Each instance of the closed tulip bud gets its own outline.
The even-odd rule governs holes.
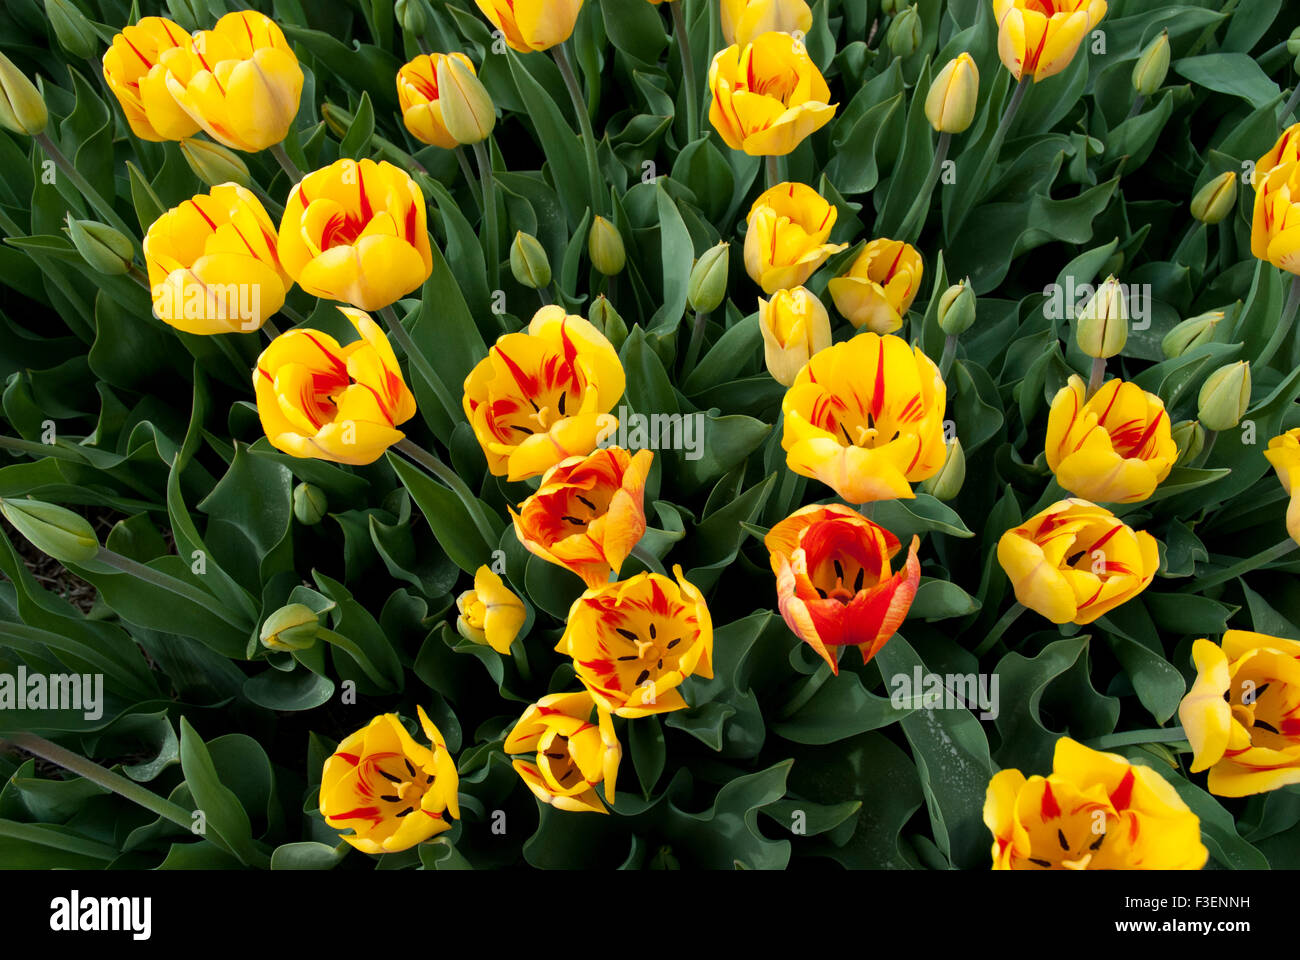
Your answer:
[[[906,58],[915,53],[923,40],[923,25],[919,14],[915,6],[909,6],[898,14],[889,27],[886,38],[891,52],[896,56]]]
[[[485,140],[492,132],[496,120],[495,107],[489,93],[477,77],[472,66],[459,57],[446,56],[438,62],[436,73],[439,103],[441,107],[443,122],[449,134],[461,145],[471,145]]]
[[[813,355],[831,345],[832,335],[828,312],[819,299],[802,286],[791,289],[779,291],[768,301],[759,298],[759,325],[764,344],[765,364],[772,377],[786,387],[790,387]]]
[[[320,488],[314,485],[302,482],[295,487],[293,493],[293,512],[299,523],[309,526],[317,524],[322,520],[328,510],[328,502],[325,492]]]
[[[939,324],[944,333],[950,336],[959,336],[972,326],[976,317],[976,299],[967,279],[960,283],[950,286],[941,296],[937,312]]]
[[[588,240],[588,249],[591,261],[597,271],[607,276],[615,276],[623,270],[626,262],[626,252],[620,232],[611,222],[597,215],[590,229]]]
[[[923,491],[942,501],[953,500],[960,492],[964,483],[966,472],[966,464],[963,447],[959,438],[955,437],[948,445],[948,457],[939,473],[923,482],[921,486]]]
[[[99,222],[87,220],[75,220],[68,214],[66,228],[74,245],[85,261],[98,272],[107,275],[121,275],[127,272],[133,261],[133,249],[131,240],[115,229]]]
[[[249,187],[251,180],[250,173],[244,161],[233,151],[219,144],[207,141],[187,138],[180,141],[179,146],[182,154],[196,176],[210,188],[232,181],[240,186]]]
[[[893,16],[906,9],[911,5],[911,0],[883,0],[881,5],[882,13],[888,16]]]
[[[1175,465],[1184,465],[1192,463],[1199,457],[1203,450],[1206,442],[1206,432],[1204,428],[1197,420],[1186,420],[1175,425],[1172,431],[1172,438],[1178,450],[1178,456]]]
[[[1290,35],[1287,41],[1287,49],[1289,55],[1296,56],[1300,56],[1300,27],[1297,27]]]
[[[330,102],[324,102],[320,109],[322,118],[330,132],[341,139],[347,135],[353,118],[350,114]]]
[[[64,507],[36,500],[0,498],[0,513],[35,547],[61,563],[85,563],[94,559],[100,550],[98,539],[89,522],[82,516]]]
[[[16,133],[35,136],[45,131],[48,121],[48,113],[44,102],[37,88],[4,54],[0,52],[0,125]]]
[[[958,134],[967,130],[973,120],[978,102],[979,82],[978,68],[968,53],[962,53],[959,57],[947,63],[933,81],[926,99],[925,110],[927,118],[936,131],[945,133]]]
[[[1193,348],[1213,341],[1216,329],[1225,316],[1224,310],[1215,310],[1182,321],[1169,331],[1162,340],[1161,347],[1166,358],[1172,359],[1180,356]]]
[[[428,23],[423,6],[420,0],[397,0],[394,9],[395,16],[404,31],[414,36],[422,36]]]
[[[718,308],[725,297],[729,271],[729,244],[723,241],[705,252],[696,262],[691,273],[688,286],[688,301],[692,309],[698,312],[708,313]]]
[[[96,52],[97,36],[91,24],[81,11],[67,0],[45,0],[45,9],[46,15],[60,45],[72,56],[85,59],[91,59]]]
[[[515,278],[521,285],[534,289],[546,288],[551,282],[552,274],[547,253],[536,237],[518,230],[510,249],[510,267]]]
[[[1209,182],[1198,191],[1191,203],[1191,213],[1196,220],[1206,224],[1217,224],[1226,218],[1232,211],[1236,203],[1237,191],[1237,177],[1235,171],[1228,171]]]
[[[629,331],[624,320],[605,295],[601,294],[596,299],[589,312],[588,319],[609,341],[617,352],[625,341]]]
[[[1240,423],[1249,406],[1252,386],[1249,361],[1239,361],[1216,370],[1203,384],[1198,397],[1198,418],[1206,430],[1221,431],[1234,428]]]
[[[1163,84],[1170,66],[1170,44],[1167,30],[1165,30],[1148,45],[1139,56],[1132,75],[1132,83],[1137,93],[1143,96],[1152,96]]]
[[[316,642],[320,623],[317,614],[309,607],[300,603],[291,603],[280,608],[270,615],[263,623],[259,636],[260,641],[267,649],[282,651],[305,650],[313,646]]]
[[[1085,354],[1094,358],[1109,358],[1119,353],[1127,343],[1129,311],[1125,292],[1114,276],[1110,276],[1097,290],[1093,297],[1080,313],[1077,319],[1076,333],[1078,345]]]

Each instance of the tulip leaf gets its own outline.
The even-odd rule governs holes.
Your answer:
[[[240,800],[219,778],[208,747],[198,735],[185,717],[180,718],[180,753],[182,770],[196,806],[196,813],[201,813],[212,842],[231,853],[247,866],[269,866],[269,858],[253,843],[251,823]]]
[[[628,730],[629,747],[634,767],[644,796],[649,798],[664,769],[666,761],[666,751],[663,733],[657,716],[652,715],[629,721]]]

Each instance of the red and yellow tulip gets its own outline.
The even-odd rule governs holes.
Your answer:
[[[865,246],[846,273],[829,281],[828,287],[838,311],[858,329],[865,328],[878,334],[892,333],[902,326],[904,317],[919,291],[923,272],[923,262],[916,250],[908,243],[882,238],[871,241]]]
[[[476,643],[487,645],[503,656],[510,654],[511,646],[527,618],[527,612],[521,599],[507,587],[500,576],[484,564],[475,573],[473,588],[462,592],[456,600],[458,614],[457,629],[461,636]]]
[[[788,182],[771,187],[756,199],[748,216],[744,253],[745,267],[750,276],[767,294],[801,285],[833,254],[842,251],[848,245],[826,243],[836,220],[837,210],[812,188],[802,183]]]
[[[1300,122],[1288,127],[1279,137],[1272,148],[1261,157],[1256,164],[1254,174],[1257,182],[1277,166],[1294,161],[1300,160]]]
[[[1257,174],[1255,182],[1256,191],[1251,238],[1251,249],[1254,256],[1292,274],[1300,275],[1300,160],[1286,160],[1277,164],[1266,174]]]
[[[161,63],[162,54],[173,48],[190,48],[193,38],[178,25],[165,17],[147,16],[117,34],[101,60],[104,79],[120,104],[133,134],[143,140],[154,141],[179,140],[191,136],[200,129],[199,124],[176,102],[166,85],[167,70]]]
[[[399,103],[404,124],[411,135],[421,142],[447,149],[454,149],[460,142],[448,131],[444,119],[437,78],[437,69],[440,62],[448,57],[457,59],[473,74],[474,68],[471,60],[464,53],[454,52],[449,54],[436,53],[417,57],[403,66],[397,73],[396,82]]]
[[[507,755],[535,754],[531,760],[515,756],[512,760],[513,767],[536,797],[543,802],[565,811],[608,813],[594,787],[603,783],[606,802],[615,803],[615,784],[622,751],[614,731],[611,714],[596,703],[587,691],[548,695],[527,708],[506,739],[503,749]],[[590,722],[593,709],[597,715],[597,723]]]
[[[759,35],[773,31],[795,34],[806,34],[811,30],[813,22],[812,11],[805,0],[720,0],[720,13],[722,34],[728,44],[746,45]]]
[[[583,0],[474,0],[481,12],[501,33],[506,43],[513,49],[522,53],[546,50],[564,42],[570,37],[583,4]]]
[[[1300,544],[1300,427],[1271,439],[1265,455],[1273,467],[1284,489],[1290,498],[1290,502],[1286,516],[1286,525],[1289,535]]]
[[[1004,65],[1018,81],[1027,76],[1039,82],[1064,70],[1073,59],[1084,40],[1108,12],[1106,0],[992,0],[995,19],[998,25],[998,52]]]
[[[820,300],[803,286],[787,290],[779,290],[767,302],[759,297],[759,328],[763,338],[765,363],[769,372],[775,380],[787,387],[793,383],[799,372],[816,353],[831,345],[832,335],[828,312]]]

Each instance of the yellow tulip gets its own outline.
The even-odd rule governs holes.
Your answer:
[[[472,61],[463,53],[456,53],[421,55],[403,66],[397,73],[396,80],[399,103],[406,128],[418,141],[446,149],[458,147],[458,142],[448,131],[444,121],[437,77],[437,67],[442,60],[449,57],[459,60],[470,72],[474,72]]]
[[[1291,499],[1286,517],[1286,524],[1289,535],[1300,544],[1300,427],[1271,439],[1265,456],[1273,466],[1282,485]]]
[[[1150,584],[1159,565],[1158,542],[1144,531],[1134,531],[1104,508],[1080,499],[1063,499],[1000,537],[997,559],[1010,580],[1018,601],[1054,623],[1088,624],[1137,595]]]
[[[1052,773],[1027,777],[1017,769],[1004,769],[993,776],[987,789],[982,819],[993,835],[992,857],[994,870],[1060,870],[1200,870],[1208,860],[1208,851],[1201,840],[1200,823],[1168,781],[1152,768],[1132,763],[1118,755],[1096,751],[1065,736],[1056,741]]]
[[[936,365],[918,347],[914,348],[898,337],[867,332],[817,352],[798,375],[783,400],[784,428],[782,443],[790,470],[828,485],[847,502],[855,504],[915,496],[911,486],[938,473],[946,459],[944,428],[946,388]]]
[[[1209,770],[1207,790],[1219,796],[1242,797],[1300,783],[1300,642],[1242,630],[1228,630],[1224,635],[1221,648],[1204,638],[1195,641],[1192,652],[1197,671],[1196,681],[1179,706],[1179,717],[1193,751],[1192,773]]]
[[[831,120],[835,112],[828,86],[803,44],[788,33],[770,32],[760,34],[744,45],[733,45],[716,53],[709,70],[709,87],[712,92],[710,121],[729,147],[756,156],[783,156],[789,154],[806,138]]]
[[[624,581],[603,584],[585,591],[572,605],[565,630],[555,650],[573,658],[575,672],[599,707],[628,719],[682,709],[687,705],[678,688],[685,677],[695,675],[712,678],[713,629],[708,608],[700,591],[684,578],[680,565],[673,568],[673,578],[646,572]]]
[[[231,182],[196,196],[161,215],[148,229],[143,244],[155,316],[185,333],[206,334],[255,331],[280,308],[292,283],[279,260],[273,223],[254,193]]]
[[[1277,166],[1294,161],[1300,160],[1300,123],[1296,123],[1287,128],[1279,137],[1272,148],[1258,160],[1254,170],[1255,182],[1258,183]]]
[[[819,351],[831,345],[832,337],[828,312],[819,299],[801,285],[793,289],[777,291],[768,302],[759,297],[759,327],[763,338],[766,367],[773,378],[783,385],[789,387],[805,364]]]
[[[901,327],[907,311],[918,293],[923,273],[923,262],[916,250],[908,243],[882,238],[871,241],[865,246],[846,273],[829,281],[828,287],[838,311],[858,329],[865,328],[878,334],[890,334]]]
[[[464,385],[463,408],[493,474],[515,481],[539,475],[570,457],[591,454],[601,437],[617,427],[617,419],[609,414],[624,392],[625,376],[619,356],[605,336],[584,318],[566,314],[559,306],[551,305],[538,310],[527,330],[503,335],[467,377]]]
[[[436,65],[438,86],[440,90],[444,124],[449,135],[459,144],[472,145],[480,143],[491,135],[496,123],[496,108],[491,96],[477,76],[471,64],[454,57],[446,57]]]
[[[998,25],[998,52],[1004,65],[1018,81],[1027,76],[1038,82],[1064,70],[1074,58],[1079,47],[1107,12],[1106,0],[993,0],[994,17]]]
[[[826,243],[836,220],[837,210],[812,188],[802,183],[787,182],[770,188],[757,198],[750,210],[744,250],[745,269],[766,294],[802,285],[832,254],[845,250],[847,244]]]
[[[304,290],[315,296],[340,301],[368,311],[379,310],[421,286],[432,272],[432,258],[427,228],[425,199],[419,187],[404,171],[384,161],[342,159],[308,175],[294,187],[286,204],[279,231],[279,253],[286,270]]]
[[[213,30],[196,33],[191,44],[171,47],[160,54],[160,62],[166,68],[165,86],[180,107],[213,139],[228,147],[254,153],[283,141],[297,113],[304,79],[300,65],[278,25],[260,12],[244,10],[223,15]]]
[[[1251,238],[1251,249],[1254,256],[1292,274],[1300,275],[1300,160],[1287,160],[1280,163],[1263,176],[1257,176],[1255,182],[1256,191]]]
[[[405,435],[395,427],[411,418],[416,411],[415,400],[403,379],[393,351],[382,330],[363,311],[339,307],[362,338],[343,346],[327,333],[301,328],[288,331],[271,342],[260,356],[253,377],[258,412],[265,434],[274,447],[297,458],[313,458],[356,465],[371,464]]]
[[[480,10],[502,34],[505,41],[512,49],[522,53],[547,50],[567,40],[571,35],[584,0],[474,0]]]
[[[167,69],[161,62],[162,54],[173,48],[191,49],[192,37],[177,24],[164,17],[147,16],[117,34],[102,58],[103,77],[122,108],[133,134],[141,139],[151,141],[179,140],[191,136],[200,129],[199,124],[176,102],[166,86]]]
[[[933,79],[925,104],[926,117],[936,131],[957,134],[964,132],[972,123],[978,103],[979,75],[977,66],[968,53],[963,52],[956,59],[949,61]]]
[[[366,727],[345,738],[323,767],[319,806],[327,824],[336,829],[352,828],[353,833],[341,834],[342,839],[365,854],[398,853],[451,828],[446,815],[459,820],[457,768],[443,737],[421,707],[416,707],[420,724],[431,745],[426,747],[416,742],[395,714],[378,715]]]
[[[500,576],[484,564],[475,572],[474,587],[459,594],[456,603],[458,611],[457,630],[464,637],[476,643],[488,645],[499,654],[507,655],[527,616],[523,602],[505,585]]]
[[[813,20],[812,11],[805,0],[720,0],[720,10],[722,34],[727,44],[745,45],[761,34],[772,31],[807,34],[812,28]]]
[[[1045,450],[1047,464],[1064,490],[1086,500],[1108,503],[1131,503],[1147,499],[1168,475],[1178,456],[1169,418],[1159,397],[1118,379],[1108,380],[1090,400],[1085,400],[1087,387],[1077,374],[1054,397],[1049,415]]]
[[[514,756],[512,765],[528,787],[540,801],[565,811],[608,813],[594,787],[603,783],[606,801],[615,803],[615,786],[622,750],[613,728],[611,714],[596,703],[588,692],[550,694],[529,706],[509,734],[503,746],[506,755],[534,753],[532,761]],[[593,708],[597,713],[597,724],[589,722]]]

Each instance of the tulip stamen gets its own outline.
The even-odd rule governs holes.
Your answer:
[[[401,818],[406,816],[413,812],[415,808],[412,806],[408,806],[403,810],[394,815],[398,818]]]
[[[1052,862],[1043,859],[1033,858],[1028,858],[1029,862],[1045,868],[1052,868]]]
[[[1063,830],[1058,828],[1057,837],[1062,850],[1068,853],[1070,850],[1070,846],[1067,839],[1064,834]]]

